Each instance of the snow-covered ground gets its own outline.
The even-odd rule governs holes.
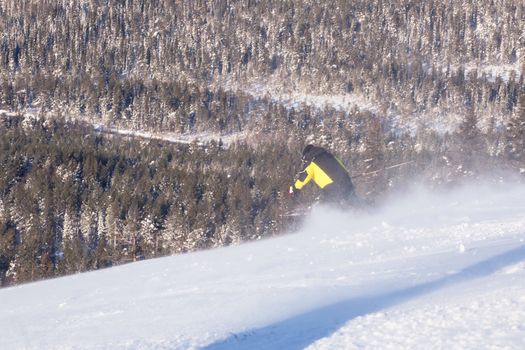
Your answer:
[[[507,184],[496,185],[476,185],[439,194],[419,189],[400,194],[382,209],[372,213],[344,213],[317,208],[299,232],[243,245],[134,263],[114,268],[0,290],[0,349],[371,349],[524,349],[525,342],[525,185]]]
[[[96,131],[102,133],[119,135],[145,139],[148,140],[160,140],[172,143],[185,144],[189,144],[196,142],[201,145],[210,143],[210,142],[214,141],[218,143],[219,141],[226,145],[228,145],[236,141],[244,140],[245,134],[240,132],[226,135],[221,135],[217,133],[208,133],[204,132],[200,133],[188,133],[184,134],[168,132],[157,132],[139,131],[123,128],[107,127],[99,123],[91,123]]]
[[[247,138],[247,132],[240,132],[222,135],[218,133],[209,132],[191,133],[157,132],[152,132],[140,130],[134,130],[125,128],[109,127],[99,122],[93,121],[88,118],[74,117],[65,119],[69,121],[79,121],[92,126],[96,132],[115,135],[126,136],[148,140],[160,140],[172,143],[183,144],[189,144],[196,142],[201,145],[207,144],[213,141],[217,143],[221,142],[227,146],[237,141],[243,140]],[[53,119],[53,117],[44,115],[37,109],[28,110],[22,114],[0,109],[0,121],[3,116],[10,117],[21,115],[24,119],[23,124],[29,128],[33,125],[30,123],[34,120],[39,120],[42,118]]]

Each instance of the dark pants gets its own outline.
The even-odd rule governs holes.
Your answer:
[[[354,207],[358,201],[353,186],[339,186],[335,184],[330,184],[325,187],[322,191],[321,202],[328,205],[337,207],[343,209]]]

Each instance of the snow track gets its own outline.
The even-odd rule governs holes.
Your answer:
[[[488,348],[523,349],[525,345],[525,186],[517,184],[486,186],[479,185],[438,194],[419,189],[401,196],[373,214],[335,212],[320,208],[311,215],[300,232],[244,245],[146,261],[94,272],[0,290],[0,348],[5,349],[376,349],[483,349]]]

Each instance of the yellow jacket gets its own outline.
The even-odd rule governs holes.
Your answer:
[[[329,177],[327,173],[320,168],[316,163],[312,161],[304,170],[303,172],[306,172],[306,176],[303,180],[297,179],[294,185],[296,189],[302,189],[309,181],[313,180],[321,189],[334,182],[330,177]]]

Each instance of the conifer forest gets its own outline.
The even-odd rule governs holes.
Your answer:
[[[297,205],[307,205],[315,200],[316,188],[311,184],[299,199],[288,198],[287,190],[301,166],[301,151],[308,142],[333,150],[351,173],[359,196],[378,206],[384,198],[414,183],[443,188],[484,176],[498,182],[503,176],[525,177],[525,2],[521,0],[334,0],[328,1],[292,0],[0,0],[0,287],[117,265],[132,261],[241,243],[291,231],[293,223],[283,214]]]

